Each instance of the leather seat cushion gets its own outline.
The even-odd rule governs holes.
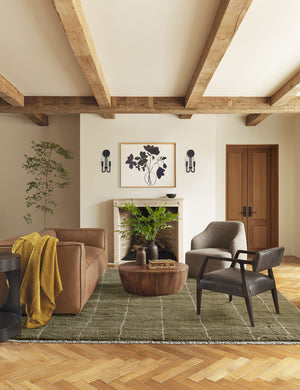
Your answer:
[[[240,269],[229,268],[222,270],[214,271],[204,275],[200,282],[200,287],[206,289],[219,292],[240,296],[244,296],[243,291],[241,275]],[[245,271],[245,275],[246,279],[251,295],[253,296],[270,289],[274,288],[275,285],[272,279],[271,279],[266,275],[249,271]]]

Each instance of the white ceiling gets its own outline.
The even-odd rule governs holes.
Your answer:
[[[81,0],[109,89],[112,96],[184,96],[191,79],[221,0]],[[1,50],[0,73],[25,95],[60,96],[93,95],[73,54],[51,0],[0,0],[0,46]],[[300,0],[254,0],[251,5],[230,46],[206,90],[205,96],[269,96],[300,69]]]

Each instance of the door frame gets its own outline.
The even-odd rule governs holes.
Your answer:
[[[271,232],[271,247],[275,247],[278,246],[279,238],[279,199],[279,171],[278,154],[279,144],[226,144],[226,194],[225,198],[226,216],[226,221],[228,218],[228,174],[227,153],[228,149],[236,147],[237,148],[245,147],[246,148],[269,148],[271,152],[270,163],[271,174],[270,175],[270,190],[272,195],[270,200],[271,204],[270,210],[271,210],[270,220]]]

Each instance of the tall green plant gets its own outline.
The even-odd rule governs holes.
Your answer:
[[[26,208],[30,208],[42,211],[44,218],[44,229],[47,225],[47,213],[54,214],[54,209],[57,205],[54,199],[54,193],[57,188],[61,189],[64,188],[70,184],[69,173],[64,167],[62,163],[56,160],[54,154],[61,156],[66,159],[71,159],[75,156],[72,151],[61,147],[61,146],[53,142],[41,141],[39,144],[32,140],[32,148],[34,152],[34,156],[29,156],[25,154],[26,161],[22,166],[29,175],[30,173],[34,177],[31,181],[27,183],[26,193],[28,194],[25,199],[26,203]],[[31,213],[27,213],[24,217],[25,222],[29,224],[32,223],[32,218]]]
[[[125,206],[118,206],[120,210],[126,210],[129,214],[128,218],[121,222],[121,228],[123,229],[118,230],[122,238],[130,236],[143,237],[146,241],[150,241],[154,240],[159,232],[164,229],[174,227],[168,223],[174,221],[178,221],[178,214],[167,211],[165,205],[161,204],[159,207],[153,208],[147,205],[145,207],[147,213],[143,213],[141,208],[135,206],[133,202],[125,203]]]

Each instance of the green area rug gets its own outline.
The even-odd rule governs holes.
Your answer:
[[[120,281],[118,271],[114,269],[108,269],[103,279],[79,315],[55,315],[46,326],[36,329],[29,329],[23,328],[21,332],[14,340],[19,341],[50,342],[83,342],[96,343],[107,342],[142,343],[146,342],[175,343],[292,343],[298,343],[300,339],[300,312],[293,304],[279,293],[280,314],[276,315],[270,291],[253,298],[253,304],[255,324],[254,329],[250,326],[244,298],[233,297],[233,302],[229,303],[226,295],[203,290],[201,317],[196,315],[196,280],[190,277],[180,293],[168,296],[145,297],[129,294],[125,291]]]

